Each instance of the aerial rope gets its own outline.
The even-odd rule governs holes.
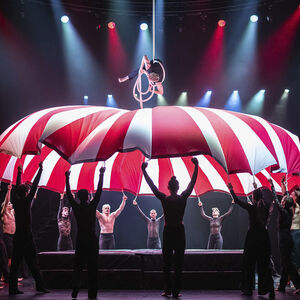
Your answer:
[[[153,96],[155,92],[155,90],[158,86],[158,82],[161,85],[165,78],[165,70],[162,63],[159,60],[155,59],[155,48],[156,44],[155,43],[156,39],[155,32],[155,24],[156,20],[155,9],[155,0],[153,0],[152,9],[152,25],[153,47],[153,60],[151,61],[151,65],[156,65],[156,69],[159,68],[160,70],[161,75],[159,77],[159,81],[152,80],[147,72],[144,67],[145,65],[145,61],[144,56],[142,59],[137,78],[133,88],[133,97],[140,103],[140,107],[142,110],[143,106],[143,103],[149,101]],[[148,85],[147,89],[143,90],[142,85],[142,74],[146,75],[148,81]]]

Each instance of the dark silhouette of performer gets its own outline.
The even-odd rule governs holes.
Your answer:
[[[168,188],[170,192],[170,196],[167,196],[163,193],[159,191],[147,173],[146,170],[148,164],[145,161],[142,165],[143,174],[148,184],[156,197],[161,201],[163,208],[165,220],[165,223],[163,235],[163,246],[162,250],[163,258],[163,265],[165,289],[162,295],[167,297],[172,294],[174,298],[180,297],[182,267],[185,248],[185,232],[183,222],[183,218],[187,200],[193,189],[196,182],[198,171],[198,159],[193,156],[192,161],[194,165],[194,171],[190,182],[186,190],[179,195],[177,193],[179,188],[179,184],[175,176],[172,176],[168,184]],[[171,282],[171,276],[170,272],[173,256],[173,250],[174,252],[174,267],[175,275],[173,288]]]
[[[73,210],[77,224],[77,235],[74,266],[74,284],[72,294],[72,298],[77,298],[80,287],[81,272],[85,263],[87,264],[88,276],[88,298],[97,298],[97,282],[98,260],[98,255],[99,251],[98,240],[95,230],[96,222],[96,209],[101,197],[105,168],[101,167],[97,190],[92,200],[88,204],[89,192],[85,189],[78,190],[77,196],[80,201],[80,205],[75,201],[70,189],[69,179],[70,171],[66,171],[66,193]]]
[[[202,217],[210,222],[210,233],[208,242],[207,249],[222,249],[223,247],[223,238],[221,234],[222,224],[222,223],[227,216],[231,214],[233,207],[233,205],[234,201],[232,200],[231,206],[230,206],[228,211],[220,217],[220,212],[218,208],[214,207],[213,209],[212,207],[212,217],[207,216],[204,211],[202,202],[199,200],[198,204],[200,208],[200,210]]]
[[[288,280],[289,276],[297,290],[293,293],[300,294],[300,278],[297,271],[295,266],[292,261],[293,240],[291,234],[291,227],[293,216],[293,210],[294,202],[293,198],[288,196],[284,196],[281,204],[279,201],[273,184],[272,179],[269,179],[274,199],[279,212],[279,243],[282,269],[281,274],[280,284],[277,290],[284,293]]]
[[[293,241],[294,247],[293,245],[292,258],[293,262],[298,270],[299,273],[300,269],[300,191],[299,187],[292,191],[290,195],[293,198],[294,202],[293,212],[294,210],[291,228],[291,234]],[[285,176],[283,176],[281,181],[282,195],[289,195],[288,189],[287,189],[285,180]]]
[[[241,289],[244,295],[251,295],[255,285],[255,266],[257,262],[258,274],[258,295],[264,295],[268,293],[270,298],[275,298],[272,274],[270,263],[271,254],[270,239],[266,228],[269,215],[269,209],[266,205],[263,199],[263,195],[261,189],[257,189],[256,184],[254,184],[255,191],[254,189],[252,196],[252,205],[242,201],[235,195],[231,183],[229,182],[228,187],[235,203],[247,210],[249,217],[249,229],[247,233],[244,249],[243,257],[242,276],[242,280]]]
[[[136,200],[134,200],[133,203],[137,208],[141,215],[145,220],[147,224],[148,233],[147,242],[147,248],[150,249],[161,249],[161,242],[159,234],[159,231],[160,225],[163,220],[164,215],[163,215],[158,218],[155,217],[157,217],[157,213],[155,209],[151,209],[150,212],[150,218],[145,215],[139,206]]]
[[[59,237],[57,245],[57,250],[60,251],[72,250],[73,249],[73,245],[71,237],[71,211],[72,210],[65,206],[64,205],[63,193],[60,200],[59,211],[58,209],[57,220],[59,232]]]
[[[36,192],[43,168],[41,161],[39,165],[39,170],[32,184],[31,188],[25,184],[21,184],[22,165],[18,167],[18,173],[16,185],[17,187],[12,200],[15,212],[16,229],[13,241],[13,250],[9,281],[9,295],[18,294],[23,294],[23,292],[18,289],[18,278],[17,280],[18,269],[23,258],[27,264],[35,281],[37,291],[45,293],[49,292],[45,287],[37,262],[36,247],[33,238],[31,228],[31,204]]]

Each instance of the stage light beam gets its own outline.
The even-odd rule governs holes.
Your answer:
[[[87,105],[88,103],[88,99],[90,98],[86,95],[84,95],[83,100],[84,105]]]
[[[226,25],[226,21],[222,19],[218,21],[218,26],[220,27],[224,27]]]
[[[69,22],[69,17],[65,15],[61,17],[61,22],[65,24]]]
[[[227,101],[224,107],[224,108],[228,110],[240,112],[241,110],[241,102],[239,94],[240,93],[236,90],[234,90]]]
[[[114,95],[108,94],[107,97],[106,106],[111,107],[117,108],[118,106],[113,96]]]
[[[211,101],[212,91],[210,90],[208,90],[202,97],[198,102],[196,105],[198,107],[209,107]]]
[[[261,114],[263,109],[265,97],[265,90],[263,89],[261,90],[253,96],[247,105],[245,109],[245,112],[250,114],[259,115]]]
[[[146,23],[142,23],[140,26],[140,29],[143,30],[147,30],[148,29],[148,25]]]
[[[188,99],[187,92],[182,92],[179,97],[176,103],[176,105],[181,106],[187,106],[188,102]]]
[[[113,21],[109,22],[107,26],[108,26],[109,29],[115,29],[116,25],[115,22],[111,22]]]
[[[250,21],[254,23],[258,21],[258,16],[256,15],[251,15],[250,20]]]
[[[160,106],[167,106],[168,104],[164,96],[159,94],[157,96],[157,105]]]

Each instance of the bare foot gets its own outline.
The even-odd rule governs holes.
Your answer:
[[[128,76],[124,76],[126,77],[118,78],[119,83],[121,83],[127,81],[129,79]]]

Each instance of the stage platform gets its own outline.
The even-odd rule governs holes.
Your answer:
[[[163,289],[162,256],[161,250],[147,250],[107,250],[99,251],[98,264],[99,273],[98,277],[100,289]],[[239,289],[240,275],[241,277],[242,250],[211,250],[187,249],[185,253],[183,270],[182,289]],[[41,252],[38,255],[40,267],[48,287],[52,289],[68,288],[72,288],[72,274],[74,251]],[[82,278],[82,286],[86,288],[86,273],[84,270]]]

